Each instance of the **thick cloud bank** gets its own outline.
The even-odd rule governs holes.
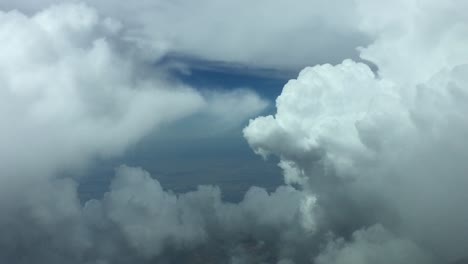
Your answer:
[[[128,234],[125,219],[108,215],[98,220],[97,204],[80,205],[76,191],[76,184],[71,177],[95,160],[122,154],[125,149],[160,126],[194,114],[208,115],[210,120],[230,126],[237,126],[264,109],[268,103],[251,90],[213,91],[205,94],[167,78],[165,74],[152,66],[144,57],[145,50],[122,37],[126,26],[113,19],[104,17],[92,7],[84,4],[59,4],[30,15],[18,11],[0,12],[0,133],[0,207],[2,211],[0,218],[0,263],[104,263],[130,263],[158,255],[172,238],[177,245],[199,240],[195,234],[205,228],[192,223],[186,225],[188,230],[194,225],[194,235],[187,234],[187,239],[173,234],[176,230],[147,238],[162,245],[142,250],[134,248],[145,240],[138,241]],[[225,110],[221,101],[228,106],[242,106],[243,112],[232,114]],[[113,202],[102,200],[103,207],[120,207]],[[178,221],[177,213],[169,220],[170,224]],[[126,259],[119,253],[129,251]],[[122,220],[122,227],[112,227]],[[158,197],[156,193],[143,198]],[[161,194],[170,197],[175,200],[175,195]],[[161,190],[150,187],[150,191]]]
[[[297,70],[311,63],[322,63],[330,61],[336,63],[349,56],[357,57],[356,46],[366,45],[370,38],[355,26],[358,19],[357,7],[352,0],[331,0],[327,1],[309,0],[297,0],[292,3],[287,0],[270,1],[266,0],[239,0],[235,1],[201,0],[196,1],[186,0],[176,1],[166,0],[115,1],[111,0],[82,0],[96,7],[102,14],[117,18],[126,24],[125,37],[143,47],[150,56],[168,53],[197,58],[204,60],[237,63],[251,67],[262,67]],[[28,12],[33,12],[62,0],[1,0],[0,7],[4,9],[19,8]]]
[[[97,1],[98,9],[82,4],[62,4],[38,10],[0,12],[0,263],[74,263],[78,264],[135,263],[218,263],[415,264],[452,263],[467,256],[468,248],[467,172],[468,142],[468,57],[466,52],[468,23],[463,11],[468,8],[462,1],[398,1],[389,5],[379,1],[360,0],[345,5],[350,11],[343,24],[336,22],[330,5],[321,5],[310,15],[300,4],[292,9],[299,14],[282,25],[279,31],[272,30],[277,12],[265,13],[265,19],[258,19],[254,10],[263,9],[263,1],[255,2],[245,16],[259,22],[259,40],[242,52],[231,48],[256,34],[252,28],[241,30],[228,19],[216,23],[200,21],[200,35],[187,35],[188,11],[170,15],[178,6],[156,1],[139,19],[125,19],[116,4],[116,11],[104,1]],[[270,193],[253,186],[239,204],[222,202],[220,188],[202,185],[195,191],[179,194],[164,189],[155,178],[141,168],[119,167],[108,191],[101,200],[79,201],[73,174],[95,160],[121,154],[125,149],[162,125],[196,114],[205,115],[215,127],[234,127],[265,108],[268,103],[250,90],[220,91],[198,91],[168,78],[165,72],[150,63],[173,49],[212,59],[274,65],[286,54],[269,58],[271,54],[288,47],[295,52],[304,50],[290,45],[290,36],[282,34],[317,20],[316,26],[326,29],[357,30],[374,39],[372,44],[360,49],[361,57],[376,64],[379,70],[373,72],[368,65],[347,59],[335,66],[328,64],[305,68],[296,79],[288,82],[276,102],[276,114],[252,119],[243,132],[253,151],[266,158],[276,156],[284,173],[285,185]],[[154,10],[167,14],[180,29],[173,34],[147,21]],[[239,9],[245,1],[217,4],[212,1],[203,1],[192,9],[199,12],[208,6],[222,14]],[[206,24],[224,29],[215,45],[205,45],[212,31]],[[282,10],[290,2],[279,1],[273,10]],[[283,41],[264,50],[265,44],[279,39]],[[236,41],[225,40],[226,31],[232,33]],[[172,36],[171,48],[166,49],[167,34]],[[142,25],[142,31],[134,32],[135,24]],[[121,21],[105,17],[102,13],[118,17]],[[284,65],[298,63],[294,57]],[[15,6],[7,1],[2,6]]]
[[[76,185],[67,180],[57,180],[39,185],[37,191],[31,191],[22,195],[22,199],[14,203],[15,208],[0,218],[1,233],[0,244],[1,248],[0,259],[3,263],[227,263],[231,261],[237,263],[256,263],[273,259],[279,256],[295,257],[298,253],[297,245],[304,247],[305,238],[312,241],[315,224],[309,217],[314,211],[314,199],[303,192],[284,186],[269,194],[263,189],[253,187],[247,192],[243,201],[238,204],[222,203],[220,190],[216,187],[204,186],[195,191],[180,195],[164,191],[158,182],[142,169],[123,166],[116,170],[116,176],[111,185],[110,190],[101,201],[92,200],[81,206],[77,198]],[[2,203],[2,209],[9,205]]]
[[[369,17],[363,23],[363,27],[378,36],[376,42],[361,51],[363,57],[376,63],[379,68],[377,77],[367,65],[347,60],[335,66],[321,65],[304,69],[295,80],[290,81],[276,101],[277,113],[273,116],[260,117],[252,121],[243,133],[256,153],[266,156],[273,155],[278,156],[287,182],[300,184],[304,190],[317,195],[317,204],[328,218],[327,223],[335,230],[341,230],[348,242],[333,242],[317,259],[317,263],[427,263],[431,260],[445,262],[463,257],[468,251],[468,212],[465,205],[468,195],[464,190],[468,184],[466,158],[468,154],[468,147],[464,139],[468,131],[467,107],[468,103],[468,59],[459,46],[466,41],[467,22],[458,13],[457,6],[430,0],[425,6],[410,5],[396,22],[393,17]],[[411,239],[411,243],[390,242],[368,239],[368,232],[380,234],[368,226],[377,224],[404,239]],[[362,3],[367,12],[375,6]],[[358,230],[350,238],[345,236],[354,230]],[[440,21],[443,25],[436,26],[434,21]],[[414,250],[416,244],[420,249]]]
[[[49,174],[55,170],[80,164],[93,155],[109,156],[120,152],[127,146],[141,137],[156,125],[182,117],[201,107],[204,103],[202,97],[192,90],[182,87],[168,87],[162,81],[139,77],[131,60],[125,57],[117,48],[118,42],[111,39],[118,37],[119,23],[110,19],[102,18],[92,9],[84,5],[64,5],[50,8],[31,17],[26,16],[18,12],[0,13],[0,38],[1,42],[0,59],[0,81],[2,88],[0,92],[0,117],[2,121],[0,163],[2,178],[10,174],[29,175]],[[164,115],[157,114],[164,111]]]

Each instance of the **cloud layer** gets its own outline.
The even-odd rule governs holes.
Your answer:
[[[0,14],[1,68],[0,80],[2,84],[0,114],[5,128],[0,133],[1,150],[0,167],[4,174],[52,174],[60,170],[80,165],[94,156],[107,157],[121,153],[129,145],[134,143],[157,126],[197,112],[204,112],[214,115],[213,120],[229,120],[228,123],[237,125],[247,118],[261,112],[268,104],[255,93],[247,91],[234,93],[215,91],[208,97],[189,87],[165,80],[164,76],[157,72],[151,76],[145,62],[140,60],[142,51],[121,39],[121,24],[117,21],[99,16],[96,10],[83,4],[55,6],[29,17],[15,11]],[[243,112],[232,114],[222,110],[221,101],[235,105],[243,104]],[[21,172],[19,168],[30,171]]]
[[[463,190],[468,183],[465,175],[468,168],[463,160],[468,154],[468,147],[462,139],[468,128],[466,115],[467,95],[467,58],[460,54],[459,43],[466,43],[464,31],[468,28],[466,21],[459,16],[455,5],[432,1],[423,7],[409,1],[410,5],[400,20],[369,16],[363,22],[363,28],[376,35],[376,42],[361,51],[363,57],[376,63],[379,69],[377,77],[366,65],[347,60],[337,66],[321,65],[304,69],[295,80],[289,81],[276,103],[278,112],[273,116],[260,117],[252,121],[243,132],[255,152],[264,156],[273,155],[280,157],[279,167],[283,168],[286,182],[298,183],[307,191],[317,194],[318,205],[332,218],[328,221],[343,230],[357,230],[359,225],[382,224],[386,228],[411,240],[425,250],[425,255],[442,262],[463,257],[467,249],[466,235],[468,214],[462,203],[468,198]],[[356,238],[325,259],[331,263],[342,263],[346,257],[349,264],[355,258],[356,263],[386,263],[372,257]],[[450,15],[454,16],[440,29],[434,23]],[[392,263],[428,263],[428,260],[399,262],[392,259]],[[395,253],[377,250],[385,258]],[[371,9],[376,6],[363,2],[363,8]],[[430,43],[431,38],[440,40]]]
[[[0,37],[1,43],[0,60],[0,118],[2,122],[0,133],[0,206],[3,212],[0,218],[1,242],[1,262],[18,263],[100,263],[116,259],[124,263],[134,263],[135,259],[146,258],[140,249],[127,249],[135,254],[122,261],[118,250],[130,248],[134,238],[125,236],[124,228],[112,229],[114,220],[98,219],[88,219],[88,209],[80,204],[76,190],[77,185],[72,178],[93,161],[122,154],[126,148],[161,126],[195,114],[207,115],[213,123],[219,122],[231,126],[237,126],[266,107],[268,103],[253,92],[246,89],[235,92],[213,91],[208,95],[169,79],[163,72],[149,64],[144,57],[146,51],[123,38],[124,25],[120,22],[103,16],[95,9],[85,4],[59,4],[30,15],[18,11],[0,12]],[[230,103],[226,106],[242,105],[244,112],[232,114],[224,110],[221,101]],[[163,234],[150,239],[165,245],[172,234]],[[107,244],[120,235],[123,239],[116,245],[96,245],[102,241]],[[102,226],[102,238],[94,234]],[[159,251],[155,250],[149,257],[157,255]],[[149,191],[159,191],[155,187]],[[167,219],[172,223],[177,219]]]
[[[2,2],[4,9],[18,7],[20,11],[0,12],[0,208],[0,262],[11,263],[280,263],[357,264],[386,263],[414,264],[447,263],[466,257],[468,241],[468,212],[464,203],[467,199],[468,146],[465,140],[468,130],[468,58],[464,52],[468,22],[463,13],[467,4],[437,1],[400,1],[390,4],[366,0],[312,5],[301,1],[295,6],[280,0],[265,11],[265,1],[256,1],[244,10],[247,2],[203,1],[196,4],[187,2],[143,1],[131,6],[103,1],[93,2],[94,8],[86,4],[61,4],[45,8],[50,2],[40,1],[26,9],[23,3]],[[336,65],[325,64],[304,68],[296,79],[288,82],[276,102],[276,114],[253,119],[244,130],[244,136],[254,151],[265,158],[276,156],[284,173],[285,185],[270,193],[253,186],[239,204],[223,202],[219,188],[205,185],[192,192],[177,194],[165,189],[144,169],[124,166],[118,168],[109,190],[101,200],[79,201],[73,175],[91,162],[123,153],[127,148],[162,125],[195,115],[203,115],[216,130],[235,127],[267,107],[268,103],[251,90],[217,91],[197,91],[170,78],[152,63],[173,51],[207,59],[270,67],[298,67],[306,61],[337,60],[362,43],[363,36],[371,37],[373,42],[360,50],[361,57],[376,64],[378,69],[373,71],[368,65],[348,59]],[[243,19],[230,15],[235,10]],[[131,15],[144,11],[138,18]]]
[[[305,193],[286,186],[279,187],[275,192],[268,194],[265,190],[253,187],[245,195],[243,201],[238,204],[222,203],[219,188],[208,186],[200,187],[195,191],[179,195],[163,190],[160,184],[142,169],[123,166],[116,170],[116,176],[111,185],[110,190],[101,201],[92,200],[81,206],[77,198],[76,185],[68,180],[54,180],[37,186],[37,191],[32,190],[22,195],[22,199],[15,202],[14,208],[0,218],[0,226],[2,231],[0,261],[11,263],[170,263],[187,262],[196,263],[241,261],[251,263],[281,258],[302,256],[307,251],[296,245],[302,245],[305,239],[312,240],[316,224],[309,218],[314,212],[314,200]],[[2,209],[9,205],[2,202]],[[269,208],[265,212],[258,208]]]
[[[110,19],[100,18],[94,10],[84,5],[64,5],[53,7],[30,17],[17,12],[1,13],[0,38],[2,42],[2,48],[0,52],[2,73],[0,79],[2,85],[0,114],[4,125],[0,137],[2,147],[0,168],[6,175],[13,174],[50,174],[59,169],[81,164],[94,155],[107,156],[121,153],[125,147],[139,139],[158,124],[180,118],[202,107],[205,101],[198,93],[186,87],[172,87],[168,84],[156,79],[140,78],[132,61],[119,51],[112,39],[118,37],[118,23]],[[157,113],[164,111],[164,116]]]
[[[125,38],[144,48],[148,56],[155,57],[168,53],[197,58],[204,60],[243,64],[252,67],[261,67],[297,70],[312,63],[339,62],[347,57],[358,58],[356,47],[368,44],[371,39],[356,27],[359,20],[357,5],[352,1],[318,1],[300,0],[291,5],[290,1],[280,0],[273,2],[264,0],[218,1],[212,0],[192,1],[144,0],[136,2],[119,2],[104,0],[90,1],[83,1],[95,7],[104,14],[118,19],[126,23]],[[62,1],[56,0],[39,0],[32,3],[27,0],[6,1],[0,4],[0,8],[6,9],[19,8],[28,12],[34,12],[50,5]]]

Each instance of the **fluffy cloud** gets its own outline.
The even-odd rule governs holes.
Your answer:
[[[3,87],[0,91],[0,113],[3,125],[0,135],[1,152],[0,167],[3,177],[11,177],[10,174],[27,175],[53,174],[58,170],[81,164],[94,155],[107,156],[121,153],[125,147],[139,139],[158,124],[177,119],[195,111],[203,106],[205,100],[196,92],[186,87],[175,87],[156,79],[140,78],[135,65],[119,51],[112,39],[118,37],[118,22],[105,18],[100,18],[94,10],[84,5],[63,5],[50,8],[31,17],[16,12],[0,13],[1,68],[0,81]]]
[[[296,238],[287,232],[296,232],[313,231],[313,223],[306,221],[306,217],[312,214],[314,207],[307,195],[290,187],[280,187],[274,193],[270,194],[259,188],[252,188],[247,192],[243,201],[238,204],[226,204],[221,201],[221,194],[218,188],[206,186],[200,188],[196,191],[177,196],[169,192],[164,192],[158,182],[150,178],[149,174],[140,169],[121,167],[118,171],[115,179],[111,185],[111,189],[102,201],[91,201],[86,204],[85,210],[93,209],[88,215],[103,215],[102,221],[111,221],[119,225],[132,247],[142,255],[146,257],[155,257],[161,255],[161,251],[170,247],[183,250],[192,249],[196,246],[212,242],[213,239],[228,239],[223,246],[233,245],[237,247],[239,240],[248,239],[252,235],[252,243],[263,241],[264,247],[285,246]],[[284,239],[284,245],[275,245],[269,243],[277,243]],[[269,208],[261,213],[257,208]],[[101,214],[96,214],[96,209],[100,209]],[[269,232],[280,232],[275,234]]]
[[[341,209],[346,211],[338,218],[347,218],[346,222],[337,222],[351,228],[356,217],[361,224],[390,220],[384,215],[393,214],[398,223],[386,223],[419,241],[444,258],[453,259],[462,257],[466,250],[465,234],[459,230],[466,230],[467,213],[463,208],[463,202],[468,198],[463,190],[468,181],[464,175],[468,168],[463,160],[468,154],[463,138],[468,130],[468,123],[465,115],[467,102],[467,67],[463,64],[450,71],[442,70],[429,81],[406,89],[414,89],[415,98],[404,97],[407,91],[399,92],[402,88],[393,82],[376,78],[366,65],[347,61],[337,66],[326,65],[305,69],[296,80],[290,81],[277,101],[277,115],[254,119],[243,132],[255,152],[265,156],[273,154],[281,159],[280,166],[284,171],[286,182],[302,184],[303,188],[319,195],[318,202],[325,211]],[[334,213],[328,212],[332,223],[340,220],[334,218]],[[350,218],[346,215],[350,210],[354,216]]]
[[[290,81],[276,101],[277,113],[273,116],[260,117],[251,121],[243,133],[254,151],[264,156],[273,155],[280,157],[279,165],[284,171],[286,182],[296,183],[318,196],[317,203],[325,212],[334,230],[342,230],[345,237],[353,230],[381,222],[388,228],[414,241],[428,252],[432,252],[439,262],[463,257],[466,253],[466,234],[468,215],[462,204],[468,197],[463,190],[468,183],[465,175],[468,168],[463,160],[468,154],[468,146],[463,138],[468,130],[467,108],[468,80],[467,69],[468,58],[459,52],[461,43],[467,43],[464,32],[468,27],[467,20],[459,16],[457,5],[432,1],[422,6],[409,1],[397,7],[405,10],[399,18],[374,16],[369,10],[381,7],[361,0],[361,9],[366,11],[361,27],[376,36],[376,42],[361,51],[364,58],[375,62],[379,69],[377,77],[366,65],[348,60],[335,66],[321,65],[304,69],[295,80]],[[323,263],[342,263],[346,257],[356,258],[359,263],[383,263],[366,254],[365,247],[350,245]],[[376,250],[384,259],[395,253]],[[416,263],[408,260],[395,261],[399,263]],[[435,25],[436,21],[445,21],[441,27]]]
[[[262,155],[275,154],[283,159],[283,164],[287,164],[296,159],[303,159],[302,163],[311,163],[325,155],[341,172],[349,172],[353,169],[356,157],[363,161],[372,159],[374,152],[378,150],[380,142],[376,142],[369,130],[373,128],[385,129],[405,120],[405,112],[400,110],[400,99],[398,94],[393,91],[390,83],[375,78],[374,74],[367,65],[347,60],[335,67],[328,65],[317,66],[304,69],[299,75],[298,79],[289,81],[276,101],[277,109],[275,116],[260,117],[255,120],[243,131],[254,151]],[[376,124],[372,119],[379,114],[379,119]],[[288,172],[288,175],[299,173]],[[372,111],[378,107],[378,111]]]
[[[165,81],[162,75],[157,72],[151,75],[147,73],[150,69],[141,59],[141,50],[122,39],[122,23],[108,18],[102,17],[93,9],[83,4],[69,5],[55,6],[29,17],[16,11],[0,13],[0,38],[1,42],[0,61],[0,82],[2,86],[0,93],[0,115],[3,125],[0,135],[0,169],[5,178],[9,174],[28,175],[53,174],[58,171],[81,165],[94,156],[105,157],[118,154],[159,125],[176,120],[196,112],[203,112],[213,116],[214,120],[228,120],[229,124],[237,125],[265,108],[267,103],[253,92],[242,91],[229,93],[211,92],[209,96],[204,96],[195,90],[173,82]],[[244,106],[241,112],[233,114],[226,111],[221,102]]]
[[[362,0],[358,2],[358,11],[364,15],[359,25],[361,29],[375,36],[375,41],[361,50],[361,57],[372,61],[378,65],[380,73],[402,85],[414,86],[421,82],[429,81],[431,77],[443,69],[449,70],[460,64],[466,64],[468,56],[464,50],[464,45],[467,41],[467,19],[462,10],[466,10],[468,6],[466,2],[460,1],[447,2],[435,0],[431,0],[420,3],[416,1],[397,1],[397,4]],[[383,12],[378,12],[383,9],[395,11]]]
[[[0,218],[0,262],[17,263],[117,263],[153,262],[155,258],[165,259],[175,258],[166,250],[183,250],[188,257],[195,254],[194,247],[213,243],[218,231],[223,232],[219,237],[232,236],[232,247],[218,247],[222,259],[231,256],[230,248],[243,251],[238,246],[237,240],[249,239],[250,233],[242,228],[257,230],[256,226],[264,226],[265,231],[258,231],[259,240],[267,234],[265,230],[277,230],[282,226],[291,225],[293,230],[313,230],[313,221],[307,216],[314,207],[311,198],[291,188],[281,188],[271,196],[262,189],[252,189],[242,206],[222,204],[219,188],[206,187],[180,197],[164,190],[142,170],[123,167],[119,169],[110,191],[102,201],[91,201],[83,206],[78,199],[77,185],[70,177],[95,159],[117,155],[159,126],[196,114],[206,115],[215,123],[236,126],[266,108],[267,102],[250,90],[201,92],[166,79],[164,73],[152,68],[143,57],[144,50],[123,38],[124,24],[109,18],[103,17],[94,9],[84,4],[65,4],[51,7],[29,16],[17,11],[0,12],[0,84],[0,118],[2,122],[0,133],[0,207],[2,211]],[[258,203],[269,208],[272,201],[285,203],[285,215],[278,211],[262,217],[254,208]],[[242,105],[242,111],[232,114],[224,108]],[[249,225],[241,224],[244,217],[253,217]],[[268,247],[279,246],[273,238]],[[246,233],[238,235],[240,229]]]
[[[315,213],[314,199],[308,195],[291,187],[280,187],[271,194],[260,188],[251,188],[239,204],[222,203],[219,187],[203,186],[195,191],[179,195],[164,191],[158,182],[142,169],[123,166],[118,169],[109,191],[102,200],[90,200],[82,207],[76,197],[76,185],[68,180],[55,180],[42,183],[36,190],[23,195],[22,199],[14,203],[15,209],[0,217],[0,227],[2,231],[0,261],[11,263],[144,263],[184,261],[189,260],[193,263],[205,263],[212,260],[228,263],[230,259],[243,259],[251,263],[263,260],[273,260],[282,257],[295,258],[303,256],[307,251],[302,247],[295,246],[307,240],[313,241],[315,233],[314,224],[309,218]],[[13,201],[1,201],[3,210]]]

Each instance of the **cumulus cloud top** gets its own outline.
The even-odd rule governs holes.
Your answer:
[[[264,155],[271,153],[280,156],[286,160],[298,158],[298,153],[302,153],[306,159],[306,155],[312,161],[324,151],[328,158],[337,164],[337,168],[343,171],[350,171],[354,165],[354,159],[358,156],[364,159],[370,159],[374,151],[378,150],[380,142],[376,142],[366,129],[390,127],[401,121],[395,116],[400,112],[403,117],[406,113],[399,109],[400,99],[398,94],[394,92],[391,83],[377,79],[367,65],[347,60],[335,67],[328,65],[324,65],[307,68],[301,72],[296,80],[289,81],[284,88],[282,93],[277,99],[277,112],[274,117],[270,116],[256,119],[244,130],[245,136],[256,152]],[[377,121],[371,120],[376,114],[382,119]]]
[[[461,135],[466,133],[468,125],[465,115],[467,102],[466,67],[467,59],[462,55],[456,55],[459,43],[466,43],[464,34],[459,33],[468,28],[465,20],[459,17],[454,5],[433,1],[421,7],[410,0],[408,9],[401,14],[402,20],[395,21],[389,17],[366,16],[361,27],[378,37],[375,42],[362,50],[362,57],[376,63],[379,69],[377,77],[366,65],[347,60],[335,66],[321,65],[304,69],[296,79],[289,82],[277,100],[277,111],[275,115],[254,119],[244,130],[244,135],[255,152],[265,156],[274,155],[280,158],[279,166],[283,169],[286,182],[297,183],[318,196],[317,204],[331,217],[331,222],[349,228],[355,218],[362,225],[385,222],[385,228],[402,233],[427,251],[422,255],[433,257],[439,261],[461,258],[466,250],[465,234],[456,233],[466,229],[467,213],[462,204],[466,197],[462,189],[468,182],[464,175],[468,169],[462,159],[468,155],[468,148]],[[319,260],[325,263],[342,263],[347,258],[360,263],[385,263],[384,259],[378,260],[366,253],[367,249],[355,241],[336,252]],[[392,259],[393,253],[375,248],[378,257],[384,256],[396,263],[428,263],[429,260]],[[434,25],[433,17],[443,18],[449,14],[455,16],[454,20],[449,19],[443,30]],[[340,216],[328,210],[331,204],[345,211]],[[350,212],[356,215],[344,224],[340,219]],[[361,7],[370,10],[376,6],[363,1]],[[436,37],[442,40],[435,42],[427,41]],[[438,7],[444,11],[435,13]]]

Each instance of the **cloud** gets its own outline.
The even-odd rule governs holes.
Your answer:
[[[233,236],[232,248],[217,247],[224,259],[232,254],[227,250],[238,246],[236,241],[246,238],[247,234],[237,236],[236,232],[248,226],[239,221],[246,216],[253,217],[250,229],[261,225],[267,230],[275,230],[284,225],[312,230],[311,218],[302,215],[313,209],[313,203],[308,199],[301,205],[305,196],[292,188],[284,187],[271,195],[260,189],[252,190],[242,206],[222,203],[219,188],[207,187],[180,197],[164,190],[141,169],[120,168],[108,194],[100,201],[91,201],[83,207],[78,199],[77,184],[72,178],[94,160],[120,155],[130,146],[162,125],[181,121],[188,116],[199,114],[208,115],[213,122],[237,126],[266,107],[267,102],[250,90],[201,92],[165,78],[164,72],[152,68],[143,57],[141,48],[125,40],[122,35],[125,25],[118,21],[103,16],[87,4],[59,4],[30,15],[15,11],[0,13],[0,59],[0,118],[2,122],[0,133],[0,211],[0,230],[2,234],[0,241],[0,262],[17,263],[150,263],[155,258],[166,259],[175,258],[167,252],[182,250],[188,256],[195,254],[194,247],[211,243],[219,230],[223,232],[221,236]],[[270,201],[285,202],[286,214],[282,215],[280,211],[263,218],[249,204],[261,203],[270,207]],[[223,108],[242,105],[242,111],[231,113]],[[258,231],[258,237],[266,236],[266,231]],[[217,224],[212,231],[209,220]],[[232,215],[236,222],[226,215]]]
[[[84,5],[62,5],[53,7],[30,17],[17,12],[1,13],[0,39],[2,43],[0,67],[2,71],[0,78],[2,84],[0,113],[3,125],[0,140],[2,145],[0,165],[3,175],[14,176],[9,174],[30,175],[52,174],[59,170],[82,164],[95,155],[105,157],[121,153],[128,145],[133,143],[159,124],[179,119],[201,108],[205,100],[195,91],[189,88],[169,84],[157,79],[140,78],[133,60],[118,51],[113,39],[118,37],[118,22],[105,18],[100,18],[94,10]]]
[[[262,0],[245,9],[246,2],[218,2],[205,0],[196,4],[187,2],[143,1],[130,7],[125,3],[95,2],[96,10],[85,4],[60,4],[39,11],[45,2],[36,3],[26,11],[12,11],[0,13],[0,169],[0,263],[90,263],[309,263],[330,264],[353,263],[446,263],[466,257],[468,212],[465,207],[468,165],[465,161],[468,150],[465,138],[468,131],[468,58],[463,54],[468,24],[462,12],[464,4],[407,1],[383,7],[367,0],[321,4],[276,2],[266,11]],[[164,71],[153,67],[152,62],[171,52],[182,53],[205,59],[272,67],[297,67],[309,61],[342,59],[364,39],[371,35],[373,43],[360,49],[361,57],[376,64],[378,69],[373,71],[365,64],[348,59],[336,65],[324,64],[305,68],[295,80],[290,80],[277,100],[275,115],[254,118],[244,130],[244,136],[254,151],[264,157],[275,156],[284,172],[286,185],[271,193],[253,186],[239,204],[222,202],[220,188],[202,185],[195,191],[179,194],[166,190],[143,169],[123,166],[118,168],[109,190],[101,200],[91,200],[81,205],[77,195],[77,185],[70,176],[93,160],[121,154],[128,147],[159,127],[197,114],[208,116],[215,126],[236,126],[266,108],[267,102],[250,90],[220,91],[198,91],[167,78]],[[2,2],[2,8],[13,7],[12,3]],[[395,16],[388,16],[386,11],[396,9]],[[101,14],[117,16],[118,22]]]
[[[207,90],[204,92],[204,96],[207,100],[207,104],[205,108],[204,113],[210,117],[210,119],[214,119],[211,130],[222,129],[228,129],[242,125],[247,120],[253,116],[257,116],[268,107],[269,102],[262,98],[252,90],[239,88],[237,89],[224,91],[222,90]]]
[[[109,191],[102,200],[90,200],[83,207],[79,203],[76,192],[76,184],[69,180],[55,180],[41,183],[37,190],[22,195],[22,199],[15,202],[15,209],[0,217],[2,231],[0,261],[12,263],[151,263],[163,261],[173,262],[179,258],[192,258],[193,263],[206,263],[210,258],[226,263],[230,258],[257,259],[274,259],[280,256],[293,257],[297,254],[303,255],[303,248],[296,248],[296,244],[305,239],[312,239],[314,234],[313,224],[308,219],[314,212],[313,199],[306,194],[292,188],[283,186],[270,194],[260,188],[251,188],[239,204],[222,203],[219,187],[201,186],[195,191],[179,195],[163,190],[160,184],[142,169],[122,166],[117,170]],[[4,210],[8,204],[1,202]],[[257,208],[265,208],[264,212]]]
[[[303,70],[297,80],[291,81],[286,85],[281,96],[277,100],[277,113],[273,116],[261,117],[251,121],[244,134],[254,151],[264,156],[275,155],[281,159],[279,165],[284,171],[285,181],[302,185],[304,189],[318,195],[318,204],[330,218],[329,222],[337,228],[354,229],[353,224],[366,225],[383,221],[393,229],[402,232],[426,246],[441,257],[449,259],[461,258],[466,251],[464,237],[459,230],[465,230],[466,214],[462,204],[466,197],[462,188],[468,183],[464,173],[468,169],[462,159],[468,154],[463,139],[468,127],[464,113],[466,109],[466,65],[456,66],[452,71],[442,70],[429,81],[400,92],[401,87],[389,80],[376,78],[366,65],[347,61],[337,66],[323,65]],[[404,97],[406,92],[417,94],[415,98]],[[327,211],[344,210],[338,214]],[[446,215],[452,215],[451,219],[446,219]],[[350,219],[348,213],[354,214]]]
[[[406,10],[397,18],[374,15],[370,10],[382,8],[360,0],[362,10],[366,10],[361,27],[376,36],[376,41],[362,50],[362,57],[375,63],[379,69],[376,76],[366,65],[348,60],[335,66],[325,64],[304,69],[295,80],[289,81],[276,101],[277,111],[275,115],[256,118],[244,129],[244,135],[255,152],[266,157],[272,155],[280,158],[279,166],[284,170],[285,182],[300,184],[304,190],[317,195],[317,205],[322,209],[334,231],[346,237],[363,227],[381,223],[388,229],[414,242],[425,251],[434,253],[434,260],[445,262],[463,257],[466,253],[466,224],[468,215],[462,204],[467,198],[463,189],[468,183],[465,175],[468,168],[462,159],[468,155],[468,147],[462,137],[468,130],[468,121],[465,116],[467,101],[467,58],[458,52],[460,43],[466,43],[464,32],[468,27],[465,19],[459,16],[458,5],[432,1],[422,6],[410,1],[397,7]],[[366,249],[350,246],[339,254],[331,263],[341,263],[341,259],[351,254],[363,263],[380,261],[365,260],[367,253],[359,251]],[[383,249],[378,257],[394,254]],[[434,24],[438,20],[445,22],[441,28]],[[437,37],[440,41],[430,42]]]
[[[401,264],[420,263],[432,263],[431,259],[427,256],[427,252],[422,251],[419,247],[410,241],[398,238],[388,232],[381,226],[377,225],[363,230],[356,231],[353,235],[351,241],[347,242],[343,240],[332,241],[327,245],[325,250],[314,261],[319,264],[339,264],[370,263],[397,263]]]
[[[466,2],[458,1],[447,3],[443,1],[431,0],[421,4],[416,1],[399,1],[395,4],[367,1],[368,0],[358,1],[358,12],[364,14],[360,24],[361,29],[375,36],[375,41],[361,50],[361,56],[365,59],[372,61],[378,65],[380,74],[384,75],[392,80],[402,84],[415,85],[419,82],[425,82],[442,69],[451,69],[458,64],[466,64],[468,58],[463,49],[463,43],[467,43],[466,30],[467,17],[461,12],[468,7]],[[378,10],[385,10],[393,10],[387,13]]]
[[[288,237],[287,231],[313,230],[310,222],[304,222],[304,216],[311,214],[313,209],[313,204],[303,206],[310,198],[306,195],[290,187],[280,187],[273,194],[268,194],[261,188],[252,188],[246,193],[244,200],[237,205],[233,204],[226,204],[221,201],[221,194],[219,188],[206,186],[185,194],[177,195],[164,191],[156,180],[152,179],[147,172],[134,168],[120,167],[117,172],[116,178],[111,185],[110,192],[106,194],[102,201],[90,201],[85,208],[101,208],[104,218],[116,223],[123,232],[132,247],[146,257],[160,256],[162,250],[171,247],[187,250],[217,238],[232,240],[223,242],[227,246],[231,243],[236,246],[240,239],[246,239],[253,235],[253,241],[264,239],[264,243],[278,243],[272,239],[270,232],[281,232],[277,235]],[[269,209],[264,212],[257,211],[260,207]],[[96,215],[94,211],[89,215]]]
[[[291,159],[301,158],[306,162],[313,161],[325,154],[341,171],[349,171],[354,166],[353,161],[357,156],[364,160],[372,157],[374,149],[380,147],[371,138],[361,141],[363,134],[355,122],[373,118],[375,105],[382,108],[379,113],[383,119],[381,123],[391,122],[387,124],[375,124],[379,129],[383,125],[390,126],[401,120],[390,120],[400,111],[398,94],[392,93],[389,83],[375,78],[374,74],[367,65],[347,60],[335,67],[329,65],[325,65],[306,68],[299,75],[298,80],[290,80],[285,86],[281,95],[276,99],[277,113],[273,116],[261,117],[254,120],[244,131],[245,137],[256,152],[263,155],[274,154],[282,157],[286,162]]]
[[[105,15],[117,18],[128,25],[125,36],[129,40],[133,41],[155,56],[166,53],[173,53],[205,60],[244,64],[250,67],[262,67],[298,70],[306,65],[329,62],[337,63],[347,57],[358,58],[356,47],[368,44],[370,39],[355,26],[359,20],[356,6],[353,1],[312,1],[302,0],[292,3],[284,0],[272,2],[263,0],[249,1],[222,1],[206,0],[194,2],[186,0],[174,2],[166,0],[152,1],[145,0],[132,3],[103,0],[95,1],[84,1],[94,6]],[[59,1],[46,0],[36,1],[32,4],[24,0],[6,1],[0,5],[3,9],[18,8],[26,11],[33,12]]]
[[[16,11],[0,13],[0,39],[2,43],[0,68],[1,98],[0,114],[4,128],[0,133],[2,148],[0,152],[0,169],[5,174],[51,175],[60,170],[82,165],[94,157],[107,157],[120,154],[129,146],[162,124],[175,121],[198,112],[214,115],[213,120],[238,124],[262,111],[267,103],[252,91],[234,91],[229,93],[213,92],[206,96],[191,88],[175,82],[169,82],[157,73],[150,77],[145,61],[141,61],[140,50],[121,39],[122,24],[112,19],[100,16],[95,9],[83,4],[67,4],[52,7],[29,17]],[[242,105],[242,111],[233,113],[224,109],[235,105]],[[220,101],[230,104],[223,106]]]
[[[272,3],[268,1],[221,1],[205,0],[196,2],[184,1],[174,3],[167,1],[160,1],[155,4],[143,3],[147,11],[143,13],[137,22],[144,27],[140,33],[151,38],[153,42],[166,47],[169,52],[185,54],[209,60],[222,61],[245,64],[258,67],[291,68],[296,69],[305,65],[332,60],[337,62],[347,56],[356,56],[355,47],[366,44],[368,39],[351,26],[356,19],[355,9],[351,1],[333,1],[325,3],[318,1],[299,1],[292,4],[288,1],[276,1]],[[107,1],[100,1],[102,5],[107,6]],[[114,8],[115,12],[121,12],[121,8]]]

